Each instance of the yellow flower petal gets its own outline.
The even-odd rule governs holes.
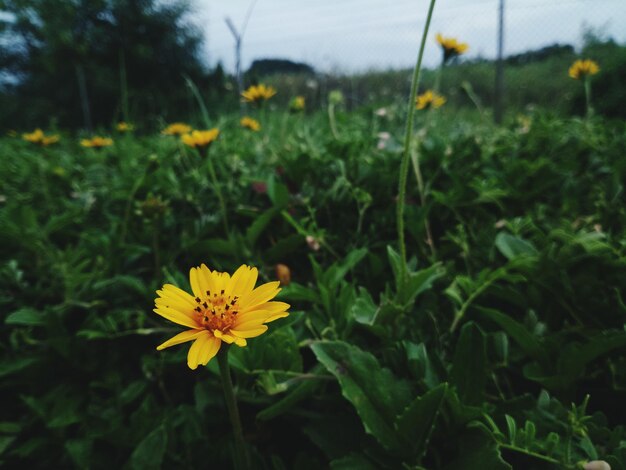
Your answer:
[[[262,334],[269,328],[265,325],[261,325],[256,328],[244,330],[238,330],[230,329],[230,333],[237,336],[241,338],[250,338],[258,336]]]
[[[270,317],[265,320],[265,323],[268,323],[276,320],[282,318],[289,316],[289,312],[281,312]]]
[[[233,275],[225,288],[226,292],[241,298],[243,296],[250,293],[253,289],[258,277],[258,271],[256,268],[252,268],[246,265],[241,265]]]
[[[243,311],[255,306],[265,303],[277,295],[280,290],[279,286],[281,282],[277,281],[273,281],[262,285],[258,287],[251,292],[240,299],[240,304]]]
[[[167,319],[175,323],[195,329],[199,326],[194,319],[178,311],[171,308],[164,307],[160,307],[153,310],[153,311],[158,314]]]
[[[220,340],[214,337],[206,330],[204,334],[200,335],[192,345],[189,350],[188,355],[188,367],[194,371],[198,365],[206,365],[218,352],[221,344]]]
[[[241,310],[239,315],[246,314],[251,311],[255,311],[257,310],[262,311],[266,311],[269,313],[278,313],[287,310],[291,306],[284,302],[276,301],[272,301]]]
[[[196,297],[202,297],[206,294],[203,292],[199,273],[199,269],[195,267],[191,267],[189,274],[190,284],[193,292]]]
[[[171,284],[165,284],[161,291],[156,291],[162,298],[169,297],[176,298],[176,299],[189,304],[192,308],[196,306],[191,295],[179,288]]]
[[[256,329],[261,327],[265,321],[267,317],[251,319],[247,321],[239,323],[233,326],[232,330],[233,329],[237,331],[244,331]]]
[[[214,284],[212,274],[210,269],[203,262],[199,269],[199,277],[201,286],[204,290],[203,294],[206,294],[208,290],[208,292],[215,293],[216,291],[216,287]]]
[[[157,346],[156,350],[162,350],[169,347],[186,342],[196,339],[199,336],[207,331],[203,329],[193,329],[191,330],[184,331],[176,335],[168,340]]]
[[[218,330],[215,330],[214,333],[215,337],[229,344],[235,343],[236,344],[241,347],[245,347],[247,343],[245,339],[236,337],[233,336],[222,332]]]
[[[155,300],[155,305],[159,308],[163,307],[167,308],[171,308],[187,316],[189,311],[193,309],[194,306],[189,307],[189,304],[176,298],[168,297],[161,297],[156,299]]]

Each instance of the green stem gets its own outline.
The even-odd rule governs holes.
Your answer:
[[[525,449],[518,447],[514,445],[506,444],[499,444],[500,448],[508,449],[508,450],[524,454],[543,461],[558,465],[563,465],[563,463],[553,458]],[[563,468],[572,468],[567,466]]]
[[[434,92],[438,94],[440,93],[442,76],[444,67],[445,65],[445,59],[442,59],[440,66],[437,71],[434,86]]]
[[[328,113],[330,126],[333,137],[337,140],[339,139],[339,135],[336,123],[335,108],[334,104],[330,103],[328,106]]]
[[[419,149],[417,149],[411,156],[412,163],[418,186],[418,189],[420,197],[420,203],[424,211],[426,211],[426,197],[422,174],[419,163]],[[436,258],[436,250],[429,220],[427,213],[424,217],[424,223],[427,239],[427,243],[430,248],[433,262]]]
[[[409,169],[410,149],[410,145],[413,128],[413,123],[415,108],[415,101],[420,78],[420,72],[428,33],[436,0],[431,0],[429,8],[416,64],[414,71],[411,86],[411,90],[408,105],[408,112],[402,159],[400,168],[399,183],[399,193],[397,207],[397,222],[398,240],[402,262],[402,267],[401,277],[403,284],[407,276],[407,264],[406,247],[404,233],[404,212],[406,192],[406,187]]]
[[[207,164],[216,195],[217,195],[221,210],[224,227],[227,236],[229,234],[229,230],[227,214],[225,202],[217,177],[212,161],[211,156],[207,154],[206,157],[208,164]]]
[[[236,446],[234,460],[236,470],[242,470],[250,468],[250,465],[243,435],[243,431],[233,387],[228,360],[228,355],[229,347],[224,345],[219,352],[217,356],[224,394],[229,416],[235,437],[235,444]]]
[[[584,79],[584,85],[586,104],[586,115],[588,118],[592,116],[593,112],[593,109],[591,103],[591,85],[590,80],[588,76],[587,75]]]

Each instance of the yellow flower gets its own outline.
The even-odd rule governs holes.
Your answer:
[[[257,86],[251,86],[245,91],[242,94],[244,101],[256,103],[268,100],[276,94],[276,90],[272,87],[261,84]]]
[[[305,108],[305,100],[304,96],[296,96],[291,100],[290,105],[290,109],[293,111],[303,111]]]
[[[187,356],[187,364],[190,369],[195,369],[200,365],[206,365],[218,352],[222,342],[243,347],[247,344],[246,339],[256,337],[264,333],[268,328],[265,324],[288,315],[289,303],[270,301],[280,292],[279,281],[266,283],[254,289],[258,274],[258,269],[243,265],[232,275],[211,270],[204,264],[190,270],[190,282],[193,296],[173,285],[167,283],[157,293],[154,312],[175,323],[189,328],[157,346],[158,350],[193,340]]]
[[[444,62],[446,62],[450,59],[457,56],[464,54],[469,48],[469,44],[460,42],[455,38],[447,38],[438,33],[436,36],[436,40],[438,44],[442,47],[444,54]]]
[[[167,126],[160,134],[166,135],[181,136],[188,133],[192,130],[191,126],[183,123],[177,122],[178,123],[173,123]]]
[[[60,139],[60,136],[55,134],[55,135],[46,136],[45,135],[41,141],[41,145],[46,146],[58,143]]]
[[[101,148],[110,146],[113,144],[113,140],[110,138],[95,136],[90,139],[83,139],[80,141],[80,145],[87,148]]]
[[[23,140],[25,140],[32,143],[37,144],[41,143],[42,139],[44,138],[44,134],[42,130],[38,128],[32,132],[23,134]]]
[[[598,73],[600,69],[597,63],[592,60],[586,59],[584,60],[576,60],[573,64],[569,69],[569,76],[574,79],[583,79],[590,75],[594,75]]]
[[[249,129],[253,131],[259,131],[261,127],[259,122],[256,120],[247,116],[244,116],[240,121],[240,125],[245,128]]]
[[[134,130],[134,126],[131,124],[121,121],[116,126],[117,131],[124,133],[125,132],[129,132]]]
[[[54,135],[46,136],[41,129],[37,129],[31,133],[27,133],[23,134],[23,139],[34,144],[45,146],[57,143],[60,139],[59,135]]]
[[[196,148],[204,148],[209,146],[212,142],[216,140],[220,131],[216,128],[208,130],[195,130],[190,133],[182,135],[181,138],[184,144],[191,147]]]
[[[444,105],[447,99],[440,95],[439,95],[431,90],[428,90],[416,98],[416,108],[419,110],[434,108],[438,108]]]

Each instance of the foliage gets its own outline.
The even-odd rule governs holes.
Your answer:
[[[402,120],[395,114],[373,118],[368,111],[349,113],[337,107],[335,137],[323,112],[296,116],[263,108],[255,113],[263,128],[256,134],[239,127],[239,116],[226,115],[214,123],[222,132],[209,151],[226,204],[229,232],[208,174],[208,162],[172,137],[129,134],[117,137],[113,146],[101,150],[83,149],[66,133],[56,147],[38,147],[16,138],[0,138],[0,196],[0,302],[4,313],[0,329],[0,391],[8,400],[0,418],[0,463],[4,466],[110,468],[230,467],[232,440],[215,361],[193,373],[185,365],[186,346],[158,353],[153,348],[176,331],[151,312],[156,290],[165,281],[185,287],[188,268],[203,263],[227,272],[244,262],[260,267],[262,280],[272,279],[277,262],[289,266],[292,282],[279,295],[293,306],[291,315],[274,323],[270,332],[231,353],[246,439],[256,468],[440,468],[444,469],[575,468],[579,462],[602,458],[619,470],[626,461],[625,412],[618,406],[626,383],[626,294],[625,127],[602,119],[558,119],[535,111],[501,129],[441,111],[420,115],[417,153],[424,178],[424,203],[415,183],[407,193],[408,280],[403,283],[395,243],[395,194]],[[426,243],[425,221],[431,228],[435,252]],[[383,146],[377,145],[380,130],[392,134]]]
[[[192,27],[187,18],[189,6],[183,1],[158,2],[154,0],[81,0],[73,2],[18,0],[5,0],[1,5],[3,11],[0,46],[0,66],[18,80],[3,98],[8,102],[0,122],[10,121],[11,126],[47,121],[53,115],[64,126],[108,124],[114,120],[132,120],[146,114],[168,113],[169,108],[178,108],[185,99],[183,75],[197,80],[205,75],[198,57],[201,40],[200,33]]]

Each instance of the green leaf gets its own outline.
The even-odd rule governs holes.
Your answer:
[[[77,468],[88,468],[92,465],[91,458],[93,443],[92,439],[71,439],[65,442],[65,448],[73,461]]]
[[[0,436],[0,455],[2,455],[5,451],[11,444],[16,438],[15,436]]]
[[[40,312],[34,309],[30,308],[22,308],[11,313],[6,317],[5,322],[7,324],[14,325],[37,326],[41,326],[46,324],[45,316]]]
[[[359,293],[350,310],[350,316],[358,323],[365,325],[371,326],[374,324],[374,320],[379,307],[374,302],[368,290],[363,287],[359,288]]]
[[[316,290],[306,287],[292,281],[288,286],[283,287],[279,295],[279,300],[294,301],[305,301],[313,303],[319,302],[319,296]]]
[[[406,341],[403,344],[406,351],[409,370],[416,379],[423,381],[428,388],[435,388],[441,381],[438,376],[424,344],[420,343],[419,345]]]
[[[420,459],[426,452],[429,439],[435,427],[437,417],[440,411],[447,389],[447,383],[444,383],[426,393],[420,397],[416,397],[413,402],[398,418],[395,423],[397,431],[407,443],[407,448],[415,458]]]
[[[330,462],[330,466],[331,470],[375,470],[379,468],[368,460],[363,456],[358,454],[350,454],[350,455],[334,460]]]
[[[279,400],[258,413],[256,417],[261,421],[268,421],[278,416],[287,412],[304,399],[310,397],[318,387],[319,389],[320,381],[312,378],[311,379],[303,381],[290,391],[286,393],[284,397]],[[309,373],[313,375],[317,375],[323,371],[323,366],[317,364]]]
[[[408,273],[408,279],[406,283],[398,294],[398,301],[403,305],[412,304],[421,293],[431,288],[433,283],[438,279],[442,277],[445,273],[440,262],[435,264],[422,270]]]
[[[545,354],[542,346],[538,339],[529,332],[524,325],[518,322],[509,316],[503,314],[493,309],[481,307],[476,307],[476,310],[483,316],[491,320],[500,326],[520,347],[527,355],[537,360],[542,360]]]
[[[268,178],[267,183],[267,193],[274,206],[278,208],[282,208],[288,205],[289,199],[289,192],[287,186],[277,181],[276,177],[273,175]]]
[[[144,438],[135,449],[130,457],[129,464],[130,468],[137,469],[160,469],[162,466],[163,458],[165,454],[167,443],[167,434],[163,425],[160,425]]]
[[[507,233],[501,232],[496,236],[495,245],[504,257],[505,257],[509,260],[522,256],[532,256],[538,253],[537,249],[529,242],[519,237],[514,236]]]
[[[385,447],[391,450],[401,450],[400,442],[395,429],[394,424],[396,417],[408,403],[410,394],[407,384],[397,378],[387,369],[382,368],[374,356],[347,343],[339,341],[324,341],[313,343],[311,347],[317,358],[338,380],[344,397],[352,403],[360,417],[367,433],[371,434]]]
[[[246,238],[250,246],[254,246],[259,237],[279,211],[275,208],[271,208],[256,218],[252,224],[248,228],[246,232]]]
[[[394,276],[397,286],[401,275],[402,269],[402,260],[399,253],[394,250],[389,244],[387,250],[388,257]]]
[[[284,262],[287,256],[296,251],[301,251],[302,247],[305,246],[305,238],[299,234],[294,234],[280,239],[270,248],[263,253],[263,258],[267,263],[271,264],[279,262]]]
[[[607,335],[601,334],[593,337],[586,343],[580,346],[572,347],[571,354],[566,355],[563,364],[562,370],[573,380],[581,373],[586,365],[615,349],[622,349],[626,348],[626,334],[622,332],[617,334]]]
[[[505,415],[505,419],[507,424],[508,433],[509,437],[509,441],[512,445],[516,445],[517,431],[517,426],[515,421],[509,414]]]
[[[504,461],[500,453],[497,445],[485,432],[478,429],[473,429],[468,433],[456,438],[459,450],[457,458],[443,468],[445,470],[512,470],[511,465]]]
[[[39,359],[36,357],[23,357],[16,359],[6,359],[0,362],[0,378],[22,370],[31,366],[39,362]]]
[[[477,405],[482,403],[487,377],[486,337],[480,328],[474,322],[469,322],[462,327],[459,339],[456,348],[451,373],[452,382],[457,386],[459,396],[464,403],[470,405]]]

